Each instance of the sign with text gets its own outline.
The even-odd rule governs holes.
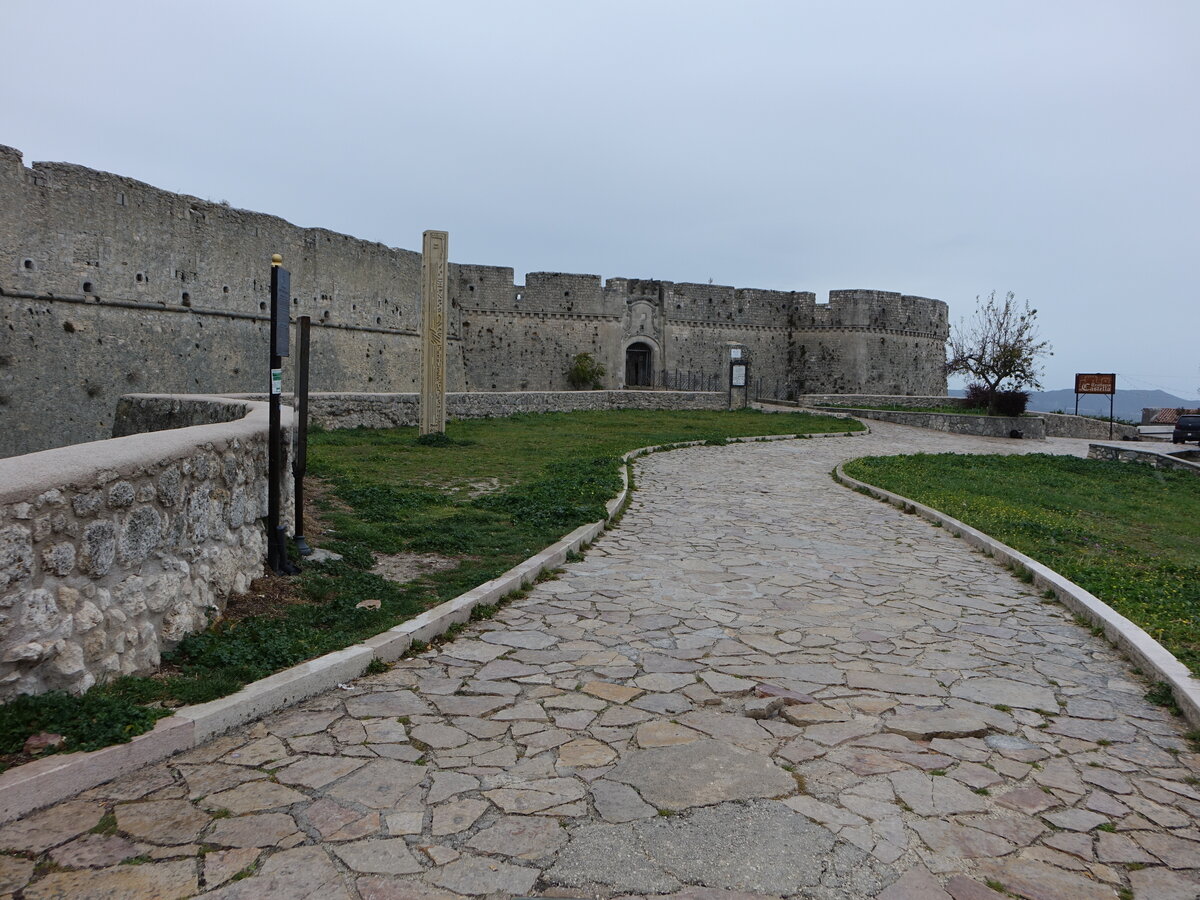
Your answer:
[[[272,322],[271,349],[272,355],[282,357],[289,356],[290,296],[290,272],[280,266],[274,266],[272,270],[271,289],[271,308]]]
[[[1115,394],[1116,388],[1116,373],[1102,373],[1080,374],[1075,375],[1075,394]]]
[[[747,366],[743,364],[735,364],[731,366],[732,372],[731,384],[735,387],[745,387],[747,384]]]

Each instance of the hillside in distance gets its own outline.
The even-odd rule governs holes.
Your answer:
[[[1139,422],[1141,418],[1141,411],[1144,407],[1165,408],[1194,408],[1200,405],[1200,401],[1184,399],[1161,390],[1118,390],[1113,401],[1113,413],[1116,418]],[[1075,410],[1075,395],[1072,388],[1047,391],[1031,391],[1028,409],[1032,411],[1047,412],[1061,411],[1072,414]],[[1109,416],[1109,397],[1105,395],[1080,395],[1079,400],[1079,413],[1086,415]],[[947,392],[952,396],[963,396],[965,392],[959,388]]]

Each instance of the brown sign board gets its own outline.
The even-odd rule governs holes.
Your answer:
[[[1116,390],[1116,373],[1103,373],[1081,374],[1077,373],[1075,377],[1075,394],[1114,394]]]

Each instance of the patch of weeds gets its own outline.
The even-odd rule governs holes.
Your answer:
[[[974,788],[973,792],[979,795],[985,796],[989,796],[990,792],[988,788],[984,787],[980,787],[978,788]]]
[[[1033,572],[1022,566],[1016,566],[1014,573],[1017,578],[1024,583],[1032,583],[1034,579]]]
[[[539,573],[534,580],[534,584],[539,584],[557,579],[565,570],[561,568],[546,569]]]
[[[257,861],[238,872],[230,878],[230,883],[242,880],[250,877],[257,872],[259,865]]]
[[[365,670],[366,675],[377,675],[382,674],[390,670],[390,666],[380,658],[373,658],[368,664]]]
[[[424,652],[429,648],[429,644],[422,640],[414,639],[411,643],[405,656],[411,656],[418,655]]]
[[[1095,742],[1100,746],[1105,747],[1109,746],[1113,743],[1111,739],[1101,738]]]
[[[133,866],[147,864],[153,861],[149,855],[145,854],[140,854],[140,855],[129,857],[121,861],[120,865],[131,865]]]
[[[1146,868],[1146,864],[1139,862],[1131,862],[1126,864],[1126,868],[1130,871],[1139,871]]]
[[[933,776],[944,776],[948,773],[946,769],[935,769],[931,770],[927,773]]]
[[[1177,716],[1182,714],[1169,683],[1163,681],[1159,681],[1154,683],[1144,696],[1148,702],[1166,708]]]
[[[1185,733],[1184,737],[1189,743],[1192,749],[1197,752],[1200,752],[1200,730],[1192,730]]]
[[[780,765],[784,770],[790,772],[794,772],[795,768],[793,764],[788,763],[784,763]]]
[[[908,812],[912,812],[911,806],[906,802],[901,800],[898,805],[904,811]]]
[[[1035,711],[1042,716],[1047,717],[1055,716],[1059,714],[1057,711],[1053,711],[1041,708],[1034,709]]]
[[[89,833],[108,836],[114,835],[117,831],[117,825],[115,813],[110,812],[106,812],[97,824],[90,829]]]
[[[1001,704],[994,704],[993,707],[995,709],[1002,712],[1008,713],[1012,711],[1012,707],[1006,704],[999,703]]]
[[[583,553],[573,550],[568,550],[566,554],[565,561],[568,563],[576,563],[581,561],[585,558]]]
[[[791,774],[797,785],[798,790],[802,793],[807,793],[807,786],[805,776],[802,774],[797,773],[793,771]]]
[[[493,618],[499,610],[499,606],[495,604],[478,604],[471,610],[471,621],[480,621]]]
[[[1117,894],[1118,900],[1135,900],[1135,896],[1133,890],[1127,887],[1122,887],[1118,889]]]
[[[409,716],[399,716],[396,721],[401,724],[407,726],[411,724],[411,720]]]
[[[226,808],[219,808],[211,811],[210,815],[215,819],[222,819],[232,817],[232,812]]]
[[[661,817],[672,817],[678,814],[676,811],[664,808],[658,808],[657,811],[657,815]]]
[[[1097,826],[1096,830],[1111,833],[1116,833],[1116,827],[1112,822],[1107,822]]]
[[[987,878],[984,883],[989,888],[1000,893],[1009,894],[1003,883],[993,878]]]

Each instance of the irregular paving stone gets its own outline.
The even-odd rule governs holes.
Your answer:
[[[435,696],[433,700],[434,704],[443,715],[480,717],[512,704],[512,698],[504,696]]]
[[[936,738],[953,738],[984,735],[988,729],[987,724],[980,719],[961,713],[945,711],[932,711],[930,712],[891,716],[883,720],[883,727],[887,731],[918,740],[930,740]]]
[[[1042,818],[1057,828],[1080,832],[1087,832],[1108,821],[1107,817],[1086,810],[1074,809],[1066,809],[1042,814]]]
[[[68,841],[89,830],[97,824],[104,814],[104,806],[98,803],[79,801],[70,801],[33,813],[0,828],[0,849],[40,853],[54,846]]]
[[[933,777],[915,772],[898,772],[888,776],[899,799],[908,805],[916,815],[934,817],[957,813],[986,811],[987,805],[983,798],[950,779]]]
[[[205,895],[205,900],[264,900],[350,900],[350,895],[344,886],[340,873],[321,847],[299,847],[275,853],[268,857],[253,876],[234,882]]]
[[[727,741],[749,749],[766,751],[774,749],[776,742],[773,735],[757,722],[741,716],[705,711],[694,711],[680,717],[680,724],[701,732],[719,740]]]
[[[308,757],[281,769],[275,773],[276,781],[286,785],[297,785],[312,788],[320,788],[361,767],[365,761],[334,757]]]
[[[490,632],[482,636],[482,640],[489,643],[535,650],[544,649],[558,643],[558,638],[551,634],[538,631],[526,631],[504,630]],[[460,656],[456,653],[451,655]]]
[[[326,790],[330,797],[360,804],[369,809],[381,810],[394,808],[401,797],[424,780],[427,773],[427,767],[407,764],[390,760],[373,760]]]
[[[428,877],[434,884],[462,894],[473,895],[500,893],[515,894],[526,894],[538,878],[538,869],[513,865],[485,858],[472,856],[459,858]]]
[[[626,785],[612,782],[606,779],[601,779],[592,783],[590,788],[597,813],[606,821],[612,823],[624,823],[657,815],[655,808],[644,802],[638,793]]]
[[[358,718],[411,716],[427,714],[431,711],[430,705],[411,691],[406,690],[369,693],[348,698],[344,703],[350,715]]]
[[[1032,685],[1008,679],[984,676],[965,679],[954,685],[951,691],[952,696],[989,705],[1001,705],[1025,709],[1054,711],[1058,709],[1058,703],[1051,688]]]
[[[462,832],[470,828],[491,806],[488,802],[476,799],[464,799],[444,804],[434,808],[431,833],[435,836],[443,836]]]
[[[137,845],[122,837],[114,835],[85,834],[71,842],[51,850],[49,854],[51,860],[60,866],[71,868],[101,867],[114,865],[141,853]],[[1,857],[0,861],[9,861],[13,857]]]
[[[701,739],[705,736],[699,732],[672,722],[655,721],[646,723],[638,727],[635,738],[638,744],[644,748],[667,746],[686,743]]]
[[[410,732],[411,738],[436,749],[443,749],[459,747],[469,743],[472,739],[468,734],[460,729],[450,726],[435,724],[424,724],[412,728]]]
[[[366,876],[356,880],[355,885],[363,900],[461,900],[461,894],[444,891],[411,879],[377,876]]]
[[[559,747],[557,765],[567,767],[597,767],[606,765],[616,759],[616,752],[608,745],[588,737],[571,741]]]
[[[906,872],[878,896],[878,900],[953,900],[926,868],[919,866]]]
[[[432,806],[461,792],[478,789],[480,783],[476,777],[454,772],[438,772],[433,775],[433,779],[431,787],[425,801]]]
[[[1200,880],[1195,873],[1174,872],[1168,869],[1158,868],[1147,868],[1139,871],[1131,871],[1128,876],[1135,898],[1149,898],[1149,900],[1196,900],[1200,895]]]
[[[226,809],[236,815],[244,813],[267,810],[285,807],[308,800],[307,796],[283,785],[264,781],[262,782],[251,782],[230,790],[208,796],[203,802],[207,807],[215,809]],[[120,811],[117,820],[120,822]]]
[[[7,894],[23,887],[29,881],[34,869],[33,861],[5,855],[0,855],[0,892]]]
[[[912,823],[912,827],[931,850],[944,856],[970,858],[1002,856],[1016,850],[1016,845],[996,835],[973,828],[961,826],[945,822],[926,820]]]
[[[787,806],[817,823],[831,828],[835,831],[847,826],[856,826],[865,825],[866,821],[858,815],[841,808],[820,801],[808,796],[801,795],[788,798],[783,801]]]
[[[1146,850],[1173,869],[1193,869],[1200,868],[1200,842],[1182,839],[1171,834],[1156,832],[1139,832],[1132,833],[1133,838]]]
[[[678,810],[731,800],[784,796],[796,792],[796,783],[790,775],[773,764],[766,756],[712,740],[701,740],[692,743],[630,752],[606,776],[611,780],[631,785],[650,803],[658,808]]]
[[[534,860],[544,858],[556,853],[567,843],[567,833],[554,819],[543,817],[515,816],[504,816],[491,826],[479,832],[466,845],[484,853],[501,855],[526,860]]]
[[[642,689],[607,682],[593,681],[582,686],[581,691],[611,702],[624,704],[643,693]]]
[[[117,805],[116,810],[117,828],[133,837],[159,844],[177,845],[194,842],[211,820],[210,815],[198,809],[186,800],[160,800]]]
[[[409,850],[404,838],[394,838],[381,840],[366,840],[336,845],[333,849],[334,853],[351,869],[358,873],[371,874],[398,875],[414,874],[422,871],[422,867]]]
[[[1003,885],[1006,889],[1030,900],[1116,900],[1116,891],[1109,886],[1037,861],[1020,859],[1006,860],[986,860],[979,863],[981,873]]]
[[[1097,832],[1096,858],[1102,862],[1126,864],[1130,863],[1154,865],[1159,861],[1136,844],[1130,838],[1123,835],[1102,832]]]
[[[1003,900],[1004,895],[980,883],[962,875],[955,875],[947,882],[945,889],[953,900]]]
[[[909,676],[868,672],[851,671],[847,675],[847,684],[852,688],[872,689],[889,693],[938,697],[946,696],[945,689],[933,678],[918,676]]]
[[[204,841],[218,846],[241,848],[270,847],[276,846],[286,838],[299,832],[292,816],[282,813],[267,813],[242,816],[218,820],[208,834],[204,837]]]
[[[257,848],[210,851],[203,858],[203,870],[206,888],[218,887],[249,867],[257,860],[261,853]]]
[[[23,896],[29,900],[64,900],[68,898],[87,898],[91,900],[174,900],[190,896],[198,890],[198,880],[195,861],[190,859],[135,865],[120,865],[105,869],[64,872],[52,872],[25,887]]]

